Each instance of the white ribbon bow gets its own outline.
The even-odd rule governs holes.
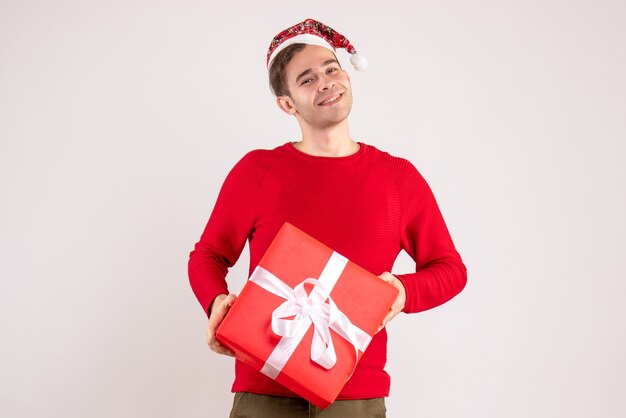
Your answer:
[[[249,279],[270,292],[287,300],[272,312],[272,331],[282,337],[260,371],[274,380],[278,375],[293,353],[311,325],[315,326],[311,349],[311,359],[326,369],[332,368],[337,360],[330,329],[332,329],[353,345],[358,359],[358,350],[365,351],[372,337],[352,324],[348,318],[336,305],[329,295],[349,260],[334,251],[319,279],[307,278],[292,289],[277,277],[258,265]],[[314,286],[308,296],[304,287],[306,283]]]

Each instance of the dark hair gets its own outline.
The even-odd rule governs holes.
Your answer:
[[[277,97],[285,95],[291,97],[285,78],[285,69],[295,54],[297,52],[303,49],[307,45],[302,43],[296,43],[286,47],[286,48],[279,52],[273,60],[269,70],[269,78],[270,88],[274,95]]]

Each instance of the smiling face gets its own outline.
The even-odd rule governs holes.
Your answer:
[[[277,103],[282,110],[289,114],[295,115],[303,129],[325,129],[339,124],[347,120],[352,104],[352,96],[350,79],[346,71],[342,69],[332,51],[324,47],[309,44],[305,48],[295,54],[287,66],[285,72],[285,80],[290,94],[277,97]]]

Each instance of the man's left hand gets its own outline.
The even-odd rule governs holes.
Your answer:
[[[404,287],[401,281],[389,272],[383,272],[379,277],[383,280],[397,288],[400,291],[396,299],[392,305],[388,313],[383,320],[377,331],[378,332],[392,319],[404,308],[406,300],[406,292]]]

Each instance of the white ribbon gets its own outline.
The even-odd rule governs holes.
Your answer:
[[[349,260],[334,251],[318,279],[307,278],[292,289],[272,273],[260,266],[256,267],[249,279],[268,291],[286,300],[272,312],[272,331],[282,337],[260,371],[272,379],[276,378],[293,353],[311,325],[315,326],[311,349],[311,359],[326,369],[332,368],[337,361],[330,330],[331,328],[354,346],[357,359],[359,350],[364,351],[371,340],[371,336],[351,323],[347,316],[338,308],[330,296],[331,292]],[[314,286],[308,296],[304,287],[306,283]]]

